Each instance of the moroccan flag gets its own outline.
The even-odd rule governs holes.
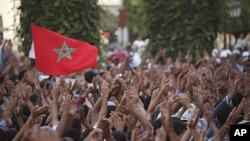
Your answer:
[[[36,63],[38,70],[46,74],[55,76],[64,75],[79,71],[90,68],[97,67],[97,57],[98,51],[96,47],[91,45],[88,43],[83,41],[79,41],[59,34],[50,30],[32,24],[32,36],[34,44],[35,56]]]

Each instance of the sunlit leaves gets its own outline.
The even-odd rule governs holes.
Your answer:
[[[50,29],[66,36],[80,40],[83,40],[95,45],[98,46],[100,45],[100,14],[101,8],[97,4],[97,0],[37,0],[21,0],[21,4],[19,8],[21,14],[20,17],[20,26],[18,34],[23,40],[23,51],[27,54],[30,48],[31,42],[31,37],[30,24],[34,23],[40,26]]]

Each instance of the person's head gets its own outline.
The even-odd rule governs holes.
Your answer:
[[[131,45],[127,45],[126,48],[127,51],[131,51],[132,49]]]
[[[28,66],[32,65],[31,64],[31,61],[28,57],[24,56],[23,61],[23,65]]]
[[[79,130],[74,128],[69,128],[71,129],[66,130],[63,135],[63,137],[69,137],[73,139],[74,141],[78,141],[78,139],[79,139],[81,134]]]
[[[30,140],[35,141],[60,141],[60,139],[56,132],[50,127],[46,126],[41,126],[43,127],[33,127],[32,133],[31,134],[29,138]],[[36,128],[38,129],[35,129]]]
[[[115,94],[116,93],[120,91],[121,89],[121,82],[117,79],[113,79],[111,83],[111,92]]]
[[[116,66],[118,65],[120,61],[118,57],[116,56],[112,59],[112,63]]]
[[[86,139],[87,137],[91,132],[93,130],[86,130],[82,133],[81,138],[81,140],[84,141],[85,137]]]
[[[12,50],[12,44],[11,40],[6,40],[3,45],[3,51],[6,52],[11,52]]]
[[[140,36],[138,36],[137,39],[137,40],[141,41],[139,40],[142,40],[142,37]]]
[[[117,141],[127,141],[126,135],[122,132],[120,131],[114,131],[113,130],[112,135],[116,140]]]
[[[5,134],[6,134],[6,141],[12,141],[16,135],[17,133],[18,132],[14,129],[11,129],[7,130]]]
[[[93,78],[97,75],[96,74],[95,71],[91,69],[92,70],[87,71],[84,75],[85,79],[87,82],[88,83],[92,83]]]
[[[72,124],[72,128],[76,129],[80,131],[81,129],[81,121],[77,119],[74,119]]]
[[[180,138],[187,129],[187,124],[179,118],[175,117],[172,117],[173,127],[176,134],[177,134]],[[158,119],[154,121],[153,125],[154,129],[154,133],[156,133],[156,132],[161,126],[162,125],[160,121],[158,120],[160,119]]]
[[[116,106],[112,105],[108,105],[107,107],[107,111],[106,118],[109,118],[110,117],[110,113],[115,110]]]

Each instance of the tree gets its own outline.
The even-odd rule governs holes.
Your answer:
[[[213,43],[218,32],[229,32],[233,33],[246,32],[250,32],[250,22],[247,17],[250,17],[250,0],[239,0],[242,6],[242,11],[239,18],[231,18],[227,12],[227,3],[231,0],[219,0],[221,1],[211,0],[207,1],[197,0],[186,1],[180,0],[159,0],[155,1],[149,0],[123,0],[124,7],[128,10],[128,26],[131,33],[143,33],[143,35],[149,35],[150,39],[150,44],[145,51],[152,53],[153,55],[162,48],[166,48],[166,52],[168,56],[176,57],[179,51],[186,53],[188,52],[194,55],[202,53],[204,49],[210,51],[214,47]]]
[[[155,54],[160,48],[166,48],[167,55],[172,56],[172,57],[176,56],[178,51],[182,51],[184,53],[188,52],[194,55],[203,52],[204,49],[210,50],[213,46],[213,41],[215,38],[217,32],[223,30],[223,16],[222,16],[224,12],[222,8],[224,4],[224,1],[208,0],[210,1],[194,0],[189,1],[177,0],[159,0],[157,1],[145,0],[145,7],[148,17],[148,25],[150,36],[150,46],[149,50]]]
[[[147,15],[146,14],[144,6],[144,0],[123,0],[123,4],[125,8],[128,12],[127,13],[127,25],[129,30],[131,34],[131,35],[135,35],[146,36],[147,35],[146,20]]]
[[[101,8],[97,4],[97,0],[37,0],[20,0],[20,6],[18,7],[20,14],[20,26],[18,27],[18,31],[17,35],[22,39],[22,51],[27,55],[30,49],[31,43],[32,42],[31,35],[31,31],[30,24],[33,23],[46,28],[75,39],[82,40],[86,41],[98,47],[99,47],[100,43],[100,14]]]
[[[248,0],[239,0],[239,1],[241,5],[241,12],[240,17],[236,18],[234,18],[228,17],[228,24],[229,24],[228,26],[229,30],[233,33],[245,32],[249,32],[250,30],[250,23],[249,19],[250,15],[250,1]]]

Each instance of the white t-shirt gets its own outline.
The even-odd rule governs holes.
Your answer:
[[[133,54],[131,64],[130,62],[131,67],[136,67],[140,66],[141,62],[141,58],[139,53],[138,52],[134,52]]]
[[[135,47],[135,46],[139,48],[143,47],[145,44],[146,43],[142,40],[136,40],[134,41],[132,46]]]

